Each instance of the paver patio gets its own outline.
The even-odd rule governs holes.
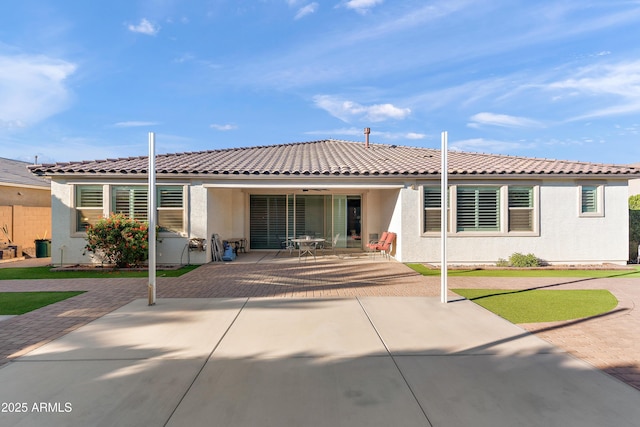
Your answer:
[[[319,257],[317,262],[310,261],[298,263],[297,258],[269,253],[252,252],[231,263],[208,264],[178,278],[158,278],[158,298],[208,298],[263,297],[309,298],[388,296],[438,296],[440,291],[439,277],[422,277],[401,263],[359,256],[339,258],[332,256]],[[574,321],[524,325],[520,326],[559,347],[640,390],[640,315],[634,305],[640,301],[640,279],[633,279],[499,278],[477,278],[449,277],[449,287],[520,289],[544,287],[548,289],[608,289],[621,301],[615,310],[602,316]],[[75,290],[88,291],[82,295],[0,322],[0,366],[5,363],[100,317],[136,299],[147,297],[147,279],[69,279],[57,280],[0,281],[0,291]],[[454,293],[450,293],[450,299],[458,298]]]

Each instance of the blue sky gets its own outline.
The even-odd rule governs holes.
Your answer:
[[[147,132],[155,132],[158,154],[327,139],[364,140],[363,127],[371,127],[371,142],[439,148],[441,131],[448,131],[450,147],[457,150],[608,163],[640,163],[640,0],[503,0],[486,1],[444,0],[252,0],[114,0],[107,2],[58,0],[23,0],[4,7],[0,16],[0,157],[45,163],[147,155]]]

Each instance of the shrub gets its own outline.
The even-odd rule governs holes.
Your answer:
[[[101,219],[95,225],[87,227],[87,242],[85,250],[94,254],[104,262],[114,265],[119,268],[124,267],[138,267],[148,258],[148,223],[128,218],[122,214],[113,214],[109,217]]]
[[[635,260],[638,258],[638,246],[640,243],[640,195],[634,195],[629,197],[629,249],[630,259]]]
[[[629,209],[632,210],[640,210],[640,195],[633,195],[628,198]]]
[[[497,262],[496,261],[496,266],[499,267],[509,267],[509,263],[506,259],[502,258],[499,258]]]
[[[524,255],[516,252],[512,254],[509,258],[509,265],[513,267],[536,267],[540,266],[539,260],[534,254],[530,254]]]

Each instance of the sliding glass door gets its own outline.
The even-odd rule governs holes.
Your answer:
[[[310,195],[288,194],[286,195],[250,195],[250,249],[280,249],[285,245],[286,239],[305,235],[324,238],[330,242],[339,234],[337,247],[361,247],[360,235],[361,231],[361,195]]]

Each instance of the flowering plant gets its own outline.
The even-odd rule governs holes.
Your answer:
[[[87,233],[85,251],[93,253],[105,262],[112,264],[119,268],[124,267],[139,267],[148,257],[148,223],[129,218],[122,214],[112,214],[107,218],[103,218],[94,225],[87,226]]]

